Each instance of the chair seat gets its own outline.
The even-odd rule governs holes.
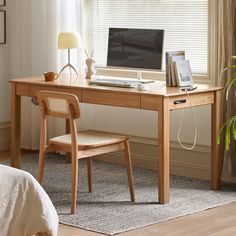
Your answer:
[[[92,147],[90,148],[96,147],[103,146],[111,144],[119,143],[124,141],[127,140],[127,137],[119,135],[110,134],[108,133],[90,130],[86,131],[84,131],[77,133],[78,146],[85,147]],[[71,145],[71,135],[70,134],[59,136],[49,139],[49,144],[52,144],[59,145],[63,143],[65,145]]]

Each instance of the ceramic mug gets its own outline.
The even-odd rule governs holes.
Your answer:
[[[56,72],[44,72],[44,75],[45,81],[52,81],[57,79],[58,75]]]

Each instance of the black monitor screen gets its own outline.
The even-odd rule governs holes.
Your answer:
[[[137,68],[152,69],[156,69],[161,70],[162,54],[163,44],[164,30],[142,29],[138,29],[116,28],[110,28],[109,31],[107,62],[108,66],[128,67]]]

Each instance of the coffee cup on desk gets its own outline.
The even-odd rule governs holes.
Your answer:
[[[45,81],[52,81],[57,79],[58,74],[55,72],[44,72],[44,75]]]

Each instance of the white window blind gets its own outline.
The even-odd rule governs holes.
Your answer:
[[[162,65],[162,70],[165,71],[165,52],[168,51],[184,50],[186,54],[186,58],[190,60],[191,66],[193,73],[203,74],[207,74],[207,59],[208,37],[208,0],[87,0],[89,12],[88,13],[88,41],[90,50],[94,48],[96,64],[98,66],[106,66],[108,38],[108,32],[109,28],[129,28],[164,29],[164,43]]]

